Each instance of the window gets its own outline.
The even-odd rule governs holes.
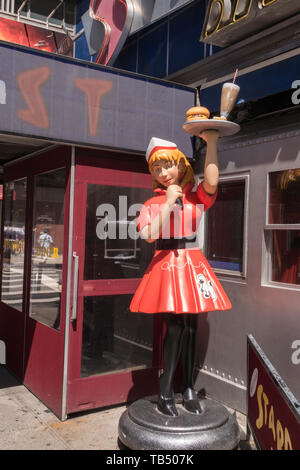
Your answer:
[[[119,68],[130,71],[135,72],[137,72],[136,68],[137,66],[137,41],[127,41],[126,46],[127,47],[123,47],[115,61],[114,66],[115,68]],[[77,42],[76,40],[76,48],[77,46],[78,40]]]
[[[300,169],[286,170],[269,173],[268,195],[267,224],[265,230],[265,237],[267,253],[267,267],[265,275],[266,280],[270,282],[298,285],[300,284]]]
[[[33,226],[33,236],[31,270],[30,307],[30,317],[53,328],[58,329],[60,322],[60,313],[62,282],[63,248],[64,238],[64,206],[65,184],[65,169],[61,169],[46,173],[35,176]]]
[[[86,234],[84,279],[118,279],[139,278],[143,276],[153,255],[154,245],[143,242],[140,238],[134,239],[133,233],[135,229],[135,219],[138,215],[139,210],[147,196],[151,197],[153,193],[152,189],[129,187],[110,186],[95,184],[87,184]]]
[[[22,312],[23,288],[24,266],[25,231],[26,209],[26,203],[27,183],[25,178],[20,180],[12,181],[5,184],[4,238],[3,249],[2,293],[1,301]]]
[[[205,58],[204,52],[206,48],[205,44],[199,40],[203,23],[205,14],[205,8],[202,1],[194,4],[170,18],[169,45],[169,64],[168,72],[171,74],[200,60]]]
[[[245,275],[246,270],[245,247],[246,206],[247,200],[248,177],[244,175],[241,179],[233,178],[221,178],[218,189],[218,195],[215,203],[206,213],[204,253],[211,266],[216,270]]]
[[[167,23],[165,23],[141,37],[138,44],[138,73],[162,78],[166,75],[167,55],[167,41],[168,27]]]

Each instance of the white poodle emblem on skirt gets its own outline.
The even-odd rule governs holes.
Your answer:
[[[202,293],[206,299],[210,298],[210,296],[214,302],[217,298],[217,296],[212,285],[211,281],[206,279],[206,277],[202,274],[198,274],[196,280],[197,278],[197,281],[198,285],[199,283],[201,295]]]

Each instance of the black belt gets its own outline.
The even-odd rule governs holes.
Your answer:
[[[190,244],[196,240],[196,236],[189,238],[182,238],[174,239],[176,238],[166,239],[157,239],[156,242],[156,250],[162,250],[181,249],[185,249]]]

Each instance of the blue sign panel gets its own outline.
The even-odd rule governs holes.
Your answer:
[[[182,129],[182,125],[185,121],[185,111],[194,104],[194,89],[173,84],[92,64],[47,53],[41,53],[17,46],[0,43],[1,74],[0,79],[1,88],[0,111],[0,132],[11,133],[76,144],[97,146],[136,152],[144,152],[152,136],[176,142],[178,146],[188,157],[192,155],[192,147],[190,138]]]
[[[293,106],[292,99],[292,95],[295,90],[292,90],[293,81],[300,80],[300,56],[297,55],[272,64],[237,77],[236,83],[240,86],[239,100],[247,101],[256,100],[267,96],[274,95],[283,91],[291,90],[291,100],[290,105]],[[220,105],[221,93],[223,82],[207,88],[201,89],[200,93],[201,105],[208,107],[212,111],[219,111]]]

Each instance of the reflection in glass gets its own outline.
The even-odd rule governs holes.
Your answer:
[[[134,315],[129,311],[129,307],[132,295],[115,295],[111,296],[91,297],[85,297],[84,306],[82,348],[81,377],[85,377],[93,375],[148,368],[152,366],[153,316],[144,314]]]
[[[133,235],[136,230],[136,220],[142,205],[153,193],[152,189],[129,187],[121,187],[87,184],[87,199],[85,253],[84,279],[109,279],[138,278],[143,276],[154,253],[154,244],[150,244],[139,238],[133,239]]]
[[[20,311],[22,311],[23,287],[24,265],[25,229],[26,195],[26,179],[22,179],[17,181],[13,181],[5,184],[5,209],[4,232],[3,257],[2,288],[2,301]]]
[[[271,240],[271,281],[280,282],[290,284],[300,284],[300,231],[296,230],[275,230],[270,232]]]
[[[38,175],[35,178],[34,201],[33,228],[32,263],[31,272],[30,307],[30,317],[55,329],[59,329],[62,276],[63,251],[64,231],[64,206],[65,184],[65,169],[60,169],[55,171]]]
[[[270,173],[269,178],[269,224],[300,224],[300,169],[294,169],[292,170],[288,170]]]
[[[223,182],[219,183],[218,194],[215,204],[210,208],[206,214],[207,219],[205,239],[206,251],[206,256],[210,264],[214,268],[243,272],[243,256],[244,212],[245,181],[238,181],[236,182]]]

